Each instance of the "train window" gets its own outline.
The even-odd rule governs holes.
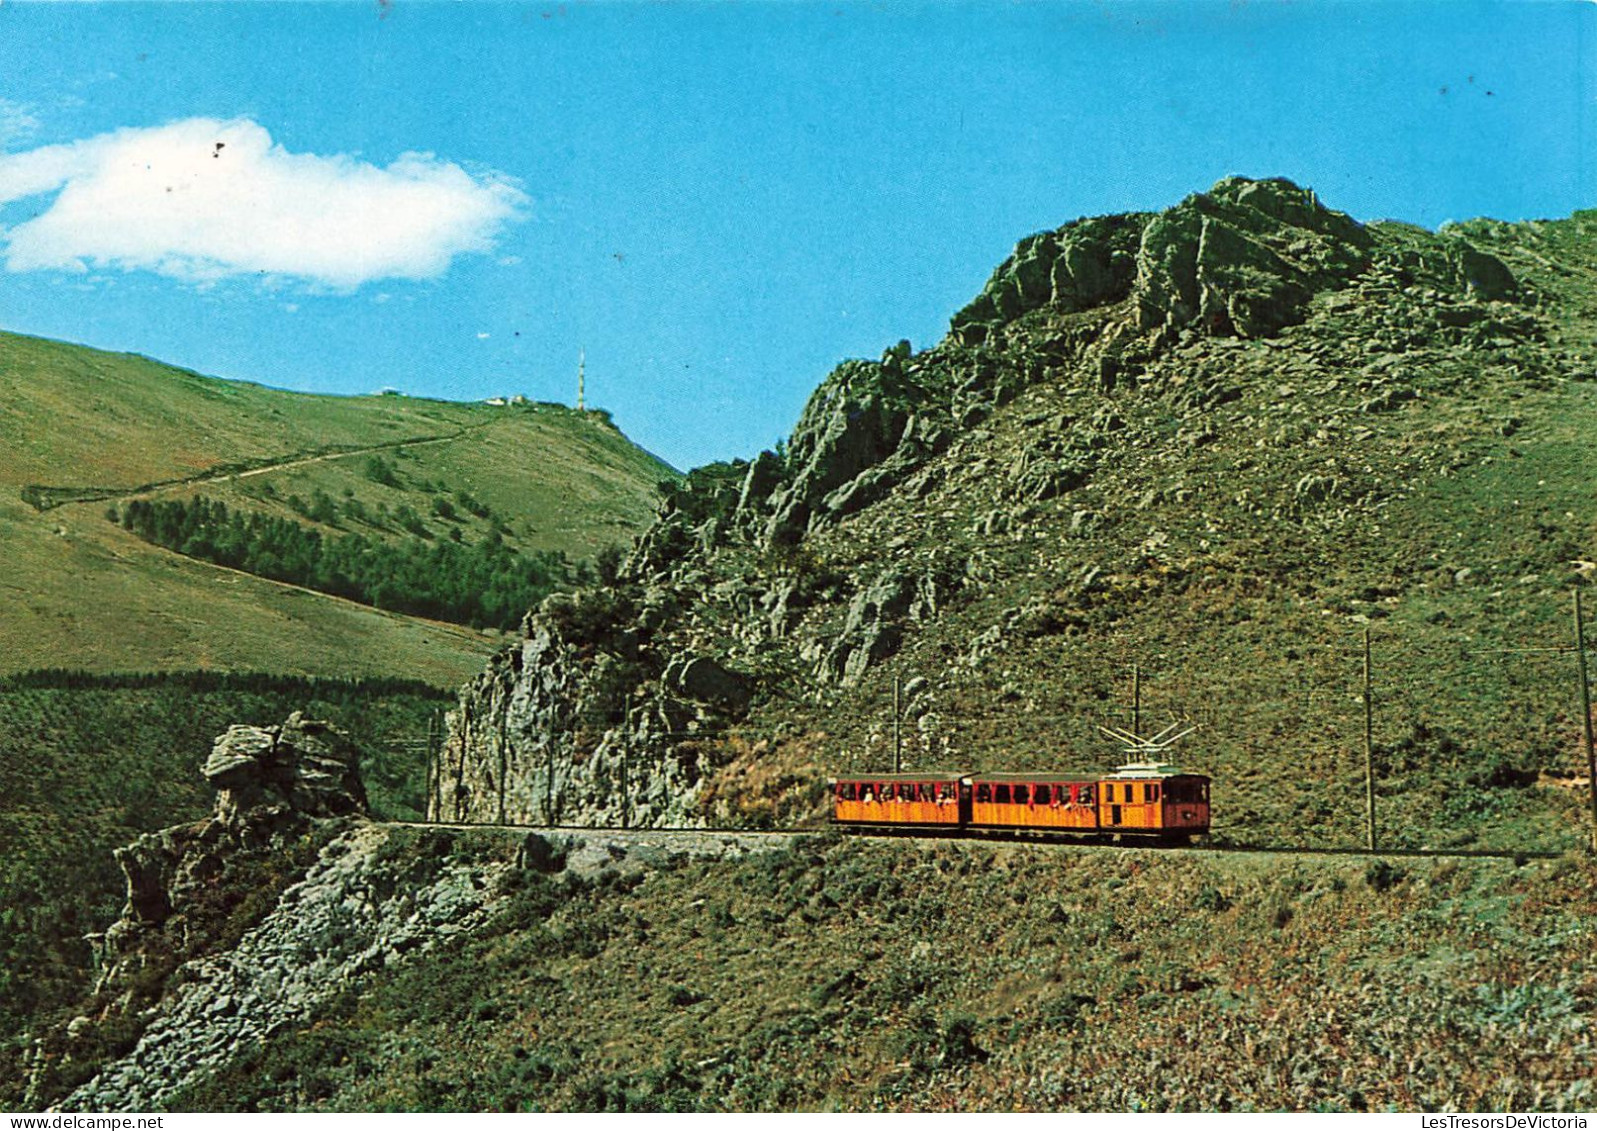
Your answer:
[[[995,802],[1001,804],[1009,804],[1011,801],[1011,789],[1009,785],[1005,784],[999,784],[995,786]]]
[[[854,800],[854,787],[853,783],[843,783],[839,782],[836,787],[836,795],[839,800]]]
[[[1160,789],[1159,785],[1155,784],[1149,786],[1147,790],[1149,802],[1158,802]]]
[[[915,799],[919,802],[927,802],[932,800],[931,785],[924,783],[917,783],[915,789],[916,795]]]
[[[1089,806],[1094,804],[1094,788],[1090,785],[1085,785],[1081,787],[1079,797],[1081,803]]]
[[[975,794],[974,801],[981,803],[990,803],[992,799],[991,796],[991,787],[986,783],[978,783],[975,788]]]
[[[940,802],[946,802],[950,800],[952,795],[951,786],[947,783],[939,783],[936,788],[937,794],[937,800]]]
[[[1029,793],[1028,786],[1024,784],[1018,784],[1013,787],[1013,803],[1018,804],[1026,804],[1029,799]]]

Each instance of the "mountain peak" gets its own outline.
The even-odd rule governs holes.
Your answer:
[[[1065,314],[1128,303],[1127,322],[1138,331],[1179,331],[1189,329],[1206,336],[1263,338],[1300,321],[1314,294],[1345,287],[1372,267],[1380,245],[1372,231],[1342,212],[1325,207],[1315,192],[1282,178],[1256,179],[1232,176],[1160,213],[1132,213],[1076,220],[1056,230],[1026,237],[997,269],[979,296],[952,318],[951,338],[960,344],[980,345],[1035,310]],[[1462,235],[1435,236],[1426,274],[1450,289],[1467,288],[1488,299],[1508,297],[1515,289],[1514,277],[1500,261],[1470,245]]]

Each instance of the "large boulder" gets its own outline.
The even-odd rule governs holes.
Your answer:
[[[897,365],[855,361],[840,366],[812,396],[795,428],[787,456],[788,478],[769,498],[770,514],[763,537],[767,544],[791,544],[802,538],[816,515],[829,516],[828,498],[834,505],[847,501],[853,510],[860,500],[833,494],[880,464],[898,447],[911,417],[910,406],[920,399]]]
[[[297,711],[279,727],[233,726],[217,739],[201,771],[218,793],[215,815],[224,822],[236,823],[261,806],[282,806],[308,817],[330,817],[368,814],[368,804],[358,768],[359,750],[348,736],[327,723],[305,718]]]

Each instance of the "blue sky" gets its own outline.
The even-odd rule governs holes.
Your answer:
[[[1399,218],[1433,227],[1450,219],[1556,217],[1597,203],[1591,120],[1597,89],[1593,6],[1573,3],[1044,3],[452,4],[449,3],[0,4],[0,327],[158,357],[208,373],[321,392],[403,391],[466,400],[519,391],[538,399],[572,401],[578,348],[586,349],[589,397],[638,442],[680,467],[754,453],[787,433],[811,390],[840,359],[878,354],[901,337],[930,346],[1021,236],[1088,214],[1164,207],[1228,174],[1291,177],[1360,219]]]

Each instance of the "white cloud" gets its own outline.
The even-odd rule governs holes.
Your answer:
[[[382,278],[423,279],[442,274],[456,255],[490,252],[503,225],[521,216],[528,200],[513,183],[494,174],[473,175],[430,154],[406,153],[384,168],[343,155],[294,154],[273,143],[266,130],[254,122],[192,119],[156,128],[125,129],[68,144],[0,155],[0,207],[32,196],[55,194],[47,210],[0,233],[9,270],[144,269],[200,284],[240,275],[295,278],[343,290]]]
[[[25,140],[37,131],[40,123],[28,106],[0,97],[0,149],[14,142]]]

